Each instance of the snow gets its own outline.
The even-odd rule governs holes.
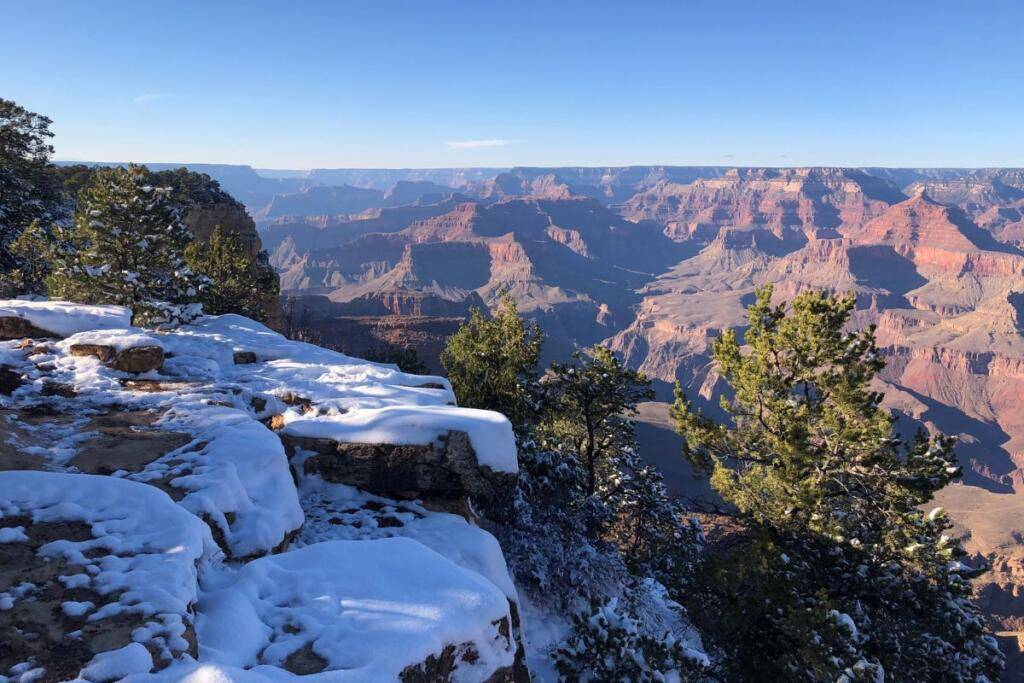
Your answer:
[[[153,666],[152,656],[142,643],[134,642],[122,648],[97,654],[82,672],[82,678],[91,681],[118,681],[131,674],[148,673]]]
[[[87,571],[58,577],[65,586],[111,597],[107,604],[93,597],[66,601],[60,607],[69,617],[99,620],[127,612],[145,614],[145,624],[132,633],[137,645],[97,655],[81,673],[87,681],[277,681],[295,678],[280,666],[290,653],[310,643],[331,669],[310,680],[351,681],[395,680],[402,669],[441,654],[445,646],[470,644],[481,657],[474,663],[462,661],[456,680],[481,680],[513,661],[516,644],[498,632],[495,622],[508,619],[519,597],[495,537],[462,516],[428,510],[420,501],[392,501],[303,472],[301,452],[294,459],[295,479],[279,437],[261,422],[281,414],[287,433],[364,443],[431,444],[450,431],[466,432],[481,465],[502,472],[517,472],[515,440],[508,420],[496,413],[456,407],[450,383],[442,377],[420,376],[287,339],[258,323],[236,315],[206,317],[175,329],[152,331],[131,327],[125,309],[46,302],[15,302],[19,307],[33,303],[50,318],[32,323],[68,337],[43,349],[17,349],[17,342],[0,342],[0,360],[27,379],[12,397],[0,396],[0,409],[47,404],[59,415],[37,423],[9,413],[0,422],[0,439],[41,458],[53,472],[0,472],[0,543],[26,542],[32,528],[3,523],[5,516],[30,513],[34,521],[79,520],[92,526],[93,540],[49,542],[39,552],[84,564]],[[132,471],[100,476],[72,473],[71,460],[86,439],[92,415],[148,410],[159,417],[153,428],[187,434],[190,442]],[[68,354],[74,343],[107,345],[119,349],[151,344],[165,349],[165,367],[143,377],[170,385],[145,392],[125,387],[122,374],[92,359]],[[7,609],[37,589],[28,582],[0,592],[0,609]],[[184,630],[194,614],[199,647],[198,662],[185,654]],[[75,388],[74,398],[44,394],[44,385],[55,382]],[[172,662],[167,669],[148,674],[158,651]],[[254,352],[257,363],[235,365],[235,352]],[[174,499],[147,481],[175,491]]]
[[[284,432],[291,436],[333,439],[340,442],[430,445],[450,430],[467,432],[479,463],[496,471],[515,473],[517,469],[517,456],[514,436],[510,422],[501,413],[450,406],[389,406],[384,408],[359,410],[343,414],[304,419],[293,412],[286,415],[287,423]]]
[[[233,555],[243,557],[272,549],[303,523],[303,516],[282,444],[274,433],[240,409],[179,400],[173,402],[169,413],[159,426],[175,431],[184,431],[194,434],[196,438],[191,444],[169,454],[130,477],[141,481],[170,476],[170,484],[188,491],[179,504],[200,517],[208,517],[219,526]],[[228,515],[235,519],[229,524]]]
[[[93,538],[82,540],[57,539],[39,547],[39,557],[64,557],[70,563],[82,566],[86,570],[75,583],[111,600],[97,608],[90,602],[65,601],[61,607],[68,616],[84,616],[93,622],[126,613],[139,614],[149,621],[133,635],[138,642],[149,643],[170,653],[186,651],[189,644],[181,638],[191,605],[197,598],[197,565],[207,560],[216,549],[208,529],[200,520],[172,502],[166,494],[151,486],[104,476],[28,471],[0,471],[0,522],[6,516],[29,515],[34,523],[80,522],[90,525]]]
[[[306,521],[295,543],[309,545],[328,540],[364,540],[399,536],[416,540],[460,566],[475,572],[494,584],[513,602],[518,602],[518,596],[499,544],[491,534],[455,514],[431,511],[416,501],[397,501],[370,494],[348,485],[324,481],[319,475],[304,474],[302,465],[305,457],[301,453],[296,460],[300,498],[304,506]],[[381,525],[385,518],[391,525]]]
[[[368,541],[326,541],[283,554],[265,557],[246,564],[226,587],[204,594],[197,623],[201,659],[216,661],[220,665],[249,668],[274,680],[286,679],[279,667],[291,654],[311,643],[314,652],[327,661],[333,682],[396,680],[404,669],[441,653],[446,646],[471,643],[481,658],[474,664],[461,664],[474,670],[476,680],[483,680],[499,668],[513,664],[515,645],[499,634],[493,622],[510,619],[507,599],[495,586],[477,574],[459,567],[412,539],[394,538]]]
[[[25,542],[29,540],[24,531],[24,527],[20,526],[16,527],[8,527],[0,528],[0,543]]]
[[[73,345],[80,344],[101,345],[113,347],[118,352],[129,348],[145,346],[153,346],[162,347],[160,339],[156,336],[148,333],[138,328],[124,328],[122,329],[93,330],[76,333],[61,341],[57,346],[65,351]]]
[[[85,305],[54,301],[0,300],[0,317],[19,317],[27,319],[33,326],[64,337],[89,330],[127,328],[131,325],[131,310],[120,306],[100,305]]]

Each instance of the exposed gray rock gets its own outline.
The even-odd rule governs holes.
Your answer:
[[[282,434],[282,439],[292,454],[298,449],[317,453],[305,461],[306,472],[319,474],[325,480],[354,486],[375,494],[398,499],[420,499],[439,504],[446,509],[461,509],[459,502],[467,498],[474,500],[492,518],[500,519],[510,511],[517,475],[495,471],[488,467],[479,465],[468,436],[463,432],[453,431],[446,434],[436,445],[417,445],[342,443],[330,439],[299,437]]]
[[[236,351],[233,355],[234,364],[252,364],[257,362],[257,358],[255,353],[250,351]]]

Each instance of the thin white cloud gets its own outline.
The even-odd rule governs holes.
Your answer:
[[[169,98],[171,95],[164,93],[146,93],[138,96],[134,98],[134,102],[138,104],[144,104]]]
[[[486,140],[447,141],[446,144],[450,149],[470,149],[490,147],[497,147],[510,145],[519,143],[519,140],[507,139],[488,139]]]

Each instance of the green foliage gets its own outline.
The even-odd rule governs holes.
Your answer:
[[[6,281],[12,293],[23,294],[27,293],[36,294],[46,292],[46,280],[51,273],[51,263],[50,254],[66,233],[66,229],[57,224],[45,225],[36,219],[9,245],[9,252],[14,258],[14,267],[6,274]]]
[[[190,206],[226,203],[241,206],[241,204],[221,188],[219,183],[208,175],[181,167],[174,170],[150,171],[150,179],[153,185],[168,189],[171,200],[182,208],[182,215]],[[76,164],[56,167],[54,171],[62,184],[65,193],[73,203],[79,192],[93,182],[93,176],[104,167]]]
[[[927,516],[918,508],[960,474],[949,438],[920,436],[907,446],[895,434],[893,420],[870,383],[884,364],[874,343],[873,330],[846,332],[855,297],[808,292],[792,300],[791,309],[771,305],[771,287],[761,290],[749,311],[743,349],[735,332],[724,333],[714,344],[714,358],[733,395],[721,403],[732,419],[732,425],[717,424],[694,410],[678,388],[673,414],[686,441],[685,456],[711,473],[711,483],[750,532],[748,543],[708,576],[709,603],[700,608],[720,612],[731,629],[759,628],[758,643],[725,631],[721,642],[737,681],[787,675],[792,681],[834,678],[856,667],[865,675],[877,664],[894,680],[961,680],[997,676],[1002,660],[970,597],[970,570],[960,563],[964,549],[943,533],[951,526],[941,511]],[[823,626],[837,619],[854,627],[838,633]],[[800,654],[771,657],[771,652]]]
[[[668,633],[658,639],[641,633],[636,620],[625,613],[614,598],[606,601],[592,600],[589,609],[572,615],[573,634],[554,653],[553,658],[561,680],[568,681],[623,682],[652,683],[670,680],[669,676],[677,676],[683,680],[692,680],[701,670],[701,664],[687,650]]]
[[[45,225],[64,217],[62,188],[49,160],[53,150],[48,140],[52,137],[49,118],[29,111],[11,101],[0,98],[0,297],[34,291],[28,288],[34,281],[14,247],[21,234],[35,221]]]
[[[624,366],[608,348],[597,346],[592,349],[590,358],[578,351],[573,354],[574,363],[553,363],[547,382],[547,408],[540,432],[542,441],[556,450],[573,452],[585,469],[584,485],[586,495],[609,494],[617,485],[618,454],[635,448],[635,435],[630,418],[639,402],[653,397],[650,382],[641,374]]]
[[[572,363],[555,363],[542,379],[537,366],[543,338],[539,329],[522,321],[512,300],[506,296],[493,319],[478,311],[451,339],[442,357],[460,404],[505,412],[515,425],[519,444],[519,480],[514,515],[495,529],[520,588],[531,593],[533,602],[559,614],[574,613],[581,600],[592,605],[592,612],[575,616],[575,630],[553,656],[565,679],[598,681],[654,680],[671,671],[689,675],[702,669],[669,634],[686,630],[685,611],[670,597],[684,592],[700,534],[666,492],[660,474],[639,460],[631,418],[638,402],[652,397],[649,380],[624,366],[606,347],[575,354]]]
[[[538,374],[537,368],[544,335],[537,326],[528,324],[520,317],[514,300],[506,294],[492,317],[477,308],[473,310],[469,321],[450,337],[440,359],[461,405],[468,407],[489,409],[504,413],[516,428],[520,430],[533,421],[536,411],[535,387]]]
[[[153,184],[163,187],[170,188],[171,199],[183,207],[228,203],[233,205],[242,206],[239,202],[221,188],[219,183],[207,174],[192,171],[183,166],[177,169],[152,172],[151,175]]]
[[[207,283],[198,293],[198,301],[203,304],[203,312],[212,315],[235,313],[265,322],[267,311],[266,303],[277,298],[279,285],[277,276],[269,266],[253,259],[237,236],[232,233],[225,233],[217,226],[208,240],[193,240],[185,250],[185,261],[193,273],[206,279]]]
[[[145,325],[185,322],[200,313],[197,302],[203,282],[189,271],[184,261],[184,252],[191,236],[179,217],[179,206],[171,199],[169,189],[152,186],[151,177],[144,167],[131,166],[127,169],[111,168],[97,171],[89,185],[81,191],[67,243],[52,245],[50,255],[53,271],[46,283],[52,296],[78,302],[124,305],[133,310],[135,323]]]
[[[367,361],[397,365],[401,371],[412,374],[424,375],[429,374],[429,369],[422,361],[414,348],[408,347],[399,347],[392,345],[380,345],[372,348],[362,355]]]

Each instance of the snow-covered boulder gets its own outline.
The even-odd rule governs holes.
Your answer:
[[[154,487],[108,477],[41,472],[0,472],[0,644],[0,673],[35,671],[34,680],[69,680],[81,674],[86,681],[110,680],[163,667],[187,654],[196,654],[192,609],[198,597],[197,572],[216,550],[207,527]]]
[[[515,654],[508,603],[502,591],[478,574],[460,567],[416,541],[404,537],[367,541],[328,541],[248,563],[226,586],[203,594],[198,630],[201,659],[273,675],[280,669],[296,674],[313,674],[329,670],[333,681],[393,681],[421,674],[420,680],[470,680],[485,681],[503,670],[511,671]]]
[[[294,418],[282,427],[282,438],[293,452],[313,451],[316,455],[304,461],[305,470],[319,474],[327,481],[348,484],[384,496],[400,498],[420,498],[448,506],[468,498],[484,503],[496,514],[511,505],[516,479],[517,466],[514,436],[509,421],[497,413],[447,406],[390,406],[328,416],[312,417],[290,413]]]
[[[100,331],[94,330],[77,333],[60,343],[60,347],[66,350],[72,357],[95,357],[116,371],[138,374],[158,370],[162,367],[164,360],[164,350],[158,337],[146,333],[134,328]]]

